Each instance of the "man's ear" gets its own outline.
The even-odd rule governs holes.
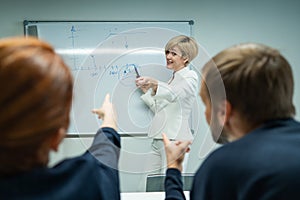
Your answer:
[[[51,150],[55,151],[56,152],[58,151],[59,145],[65,137],[66,135],[66,129],[64,128],[59,128],[58,130],[53,136],[51,140],[51,142],[50,146]]]
[[[222,102],[219,106],[218,112],[217,116],[220,124],[224,125],[229,122],[230,117],[232,114],[232,108],[231,103],[226,100]]]

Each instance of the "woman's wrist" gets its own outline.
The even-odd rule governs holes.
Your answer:
[[[158,86],[158,81],[153,79],[151,85],[152,91],[151,95],[154,96],[156,94]]]

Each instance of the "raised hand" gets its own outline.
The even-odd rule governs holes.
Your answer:
[[[110,127],[115,129],[116,131],[117,129],[117,125],[116,123],[117,119],[117,115],[114,108],[113,104],[110,101],[110,96],[108,93],[105,97],[104,101],[101,108],[97,109],[93,109],[92,112],[95,114],[97,114],[99,119],[103,120],[101,127]]]
[[[182,161],[183,163],[185,153],[190,151],[189,145],[191,144],[191,141],[170,141],[166,135],[167,134],[162,133],[166,155],[168,168],[176,168],[181,171],[182,171]]]

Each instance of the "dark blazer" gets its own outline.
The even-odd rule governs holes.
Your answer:
[[[12,177],[0,178],[0,199],[31,199],[29,200],[37,199],[41,200],[48,199],[54,200],[59,199],[91,199],[114,200],[120,199],[119,179],[118,168],[117,168],[119,156],[120,142],[120,136],[113,128],[103,128],[98,131],[95,137],[92,145],[89,150],[82,155],[74,158],[64,160],[52,168],[38,168],[26,173],[19,174]]]
[[[278,199],[283,200],[287,199],[291,200],[300,198],[300,123],[293,119],[271,120],[242,138],[234,142],[226,144],[216,150],[210,154],[200,167],[195,175],[193,185],[190,194],[190,199],[217,200],[233,200],[237,199],[246,200],[255,200],[259,199],[270,200]],[[166,195],[166,199],[184,199],[180,184],[180,171],[170,168],[167,172],[167,177],[165,183]]]

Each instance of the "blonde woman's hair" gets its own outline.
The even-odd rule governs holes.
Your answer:
[[[170,39],[166,45],[165,48],[166,51],[171,49],[175,47],[178,47],[182,54],[182,58],[183,57],[188,59],[188,62],[186,64],[190,63],[197,55],[198,53],[198,46],[196,41],[194,38],[183,35],[179,35]]]

